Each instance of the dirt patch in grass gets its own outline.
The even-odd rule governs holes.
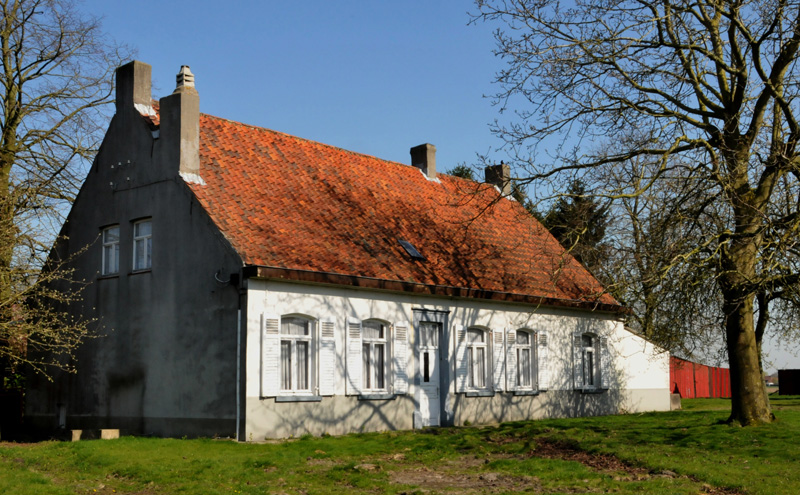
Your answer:
[[[566,442],[537,439],[536,448],[529,453],[533,457],[573,461],[583,464],[597,471],[617,474],[613,477],[618,481],[640,481],[658,477],[669,478],[685,477],[699,483],[700,481],[693,477],[680,475],[671,471],[653,472],[644,468],[629,465],[613,455],[591,453],[581,450]],[[713,495],[743,495],[743,492],[733,489],[702,484],[703,493]]]
[[[406,485],[419,486],[422,492],[484,493],[531,492],[541,492],[541,483],[537,477],[515,476],[493,472],[485,472],[474,474],[452,471],[446,466],[442,466],[442,469],[430,469],[426,465],[407,469],[395,470],[390,473],[390,479],[392,483]],[[459,469],[463,470],[465,464],[458,464]],[[415,493],[413,490],[408,493]]]
[[[579,462],[597,471],[612,472],[622,472],[635,477],[642,476],[646,478],[650,473],[647,469],[631,466],[625,463],[615,456],[604,454],[592,454],[577,448],[569,443],[560,441],[552,441],[537,439],[536,444],[536,448],[530,452],[530,456],[549,459],[565,460]]]

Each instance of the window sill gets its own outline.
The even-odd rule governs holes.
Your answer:
[[[128,273],[129,276],[152,272],[152,268],[146,268],[148,269],[135,270]]]
[[[97,280],[119,279],[119,273],[110,273],[108,274],[100,274],[97,276]]]
[[[599,394],[607,392],[608,389],[600,388],[585,388],[578,390],[583,394]]]
[[[358,395],[358,400],[393,400],[396,398],[396,394],[385,393],[369,393],[365,394]]]
[[[468,397],[493,397],[496,393],[492,390],[471,390],[473,391],[469,391],[465,392],[465,396]]]
[[[513,396],[536,396],[540,394],[542,392],[539,390],[517,390],[513,391]]]
[[[323,398],[322,396],[310,395],[287,395],[283,396],[275,396],[275,403],[294,402],[321,402]]]

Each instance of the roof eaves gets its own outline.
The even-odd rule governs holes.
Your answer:
[[[399,280],[390,280],[343,274],[265,266],[248,265],[243,268],[243,279],[253,278],[291,281],[318,284],[355,287],[365,289],[459,298],[480,299],[500,302],[519,303],[561,308],[577,309],[618,314],[631,314],[631,309],[624,306],[587,300],[564,299],[488,290],[426,284]]]

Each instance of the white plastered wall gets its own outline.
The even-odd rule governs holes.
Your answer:
[[[245,440],[327,433],[340,434],[351,432],[414,428],[413,413],[416,407],[413,344],[415,334],[413,327],[414,309],[448,312],[448,325],[478,326],[495,331],[524,328],[548,334],[548,359],[544,364],[551,375],[548,390],[539,394],[523,396],[507,392],[497,393],[490,397],[471,397],[456,393],[453,379],[445,398],[450,415],[449,421],[454,424],[469,422],[475,424],[512,420],[659,410],[669,410],[669,375],[668,356],[641,338],[624,329],[622,323],[612,315],[595,312],[449,298],[433,297],[250,279],[247,286]],[[316,320],[329,319],[334,320],[337,353],[334,394],[316,402],[277,402],[274,398],[261,396],[261,337],[262,319],[264,314],[281,315],[303,315]],[[386,400],[363,400],[346,394],[346,326],[349,317],[361,320],[378,319],[393,325],[403,322],[409,323],[407,366],[409,381],[409,393]],[[572,339],[575,332],[588,332],[607,338],[611,360],[609,390],[602,393],[587,394],[574,390],[572,378]],[[446,355],[453,358],[455,347],[451,333]]]

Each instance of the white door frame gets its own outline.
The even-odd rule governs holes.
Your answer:
[[[450,386],[453,374],[450,356],[451,352],[450,345],[450,331],[448,327],[448,321],[449,311],[439,311],[420,309],[413,309],[414,319],[414,353],[415,367],[414,382],[416,391],[415,396],[414,428],[421,428],[427,426],[428,421],[424,419],[421,408],[423,400],[422,395],[423,366],[420,333],[421,323],[434,323],[438,325],[438,358],[434,365],[438,365],[439,382],[438,387],[439,413],[439,426],[450,426],[453,422],[453,414],[449,407],[451,396]],[[429,419],[429,415],[424,415]]]

